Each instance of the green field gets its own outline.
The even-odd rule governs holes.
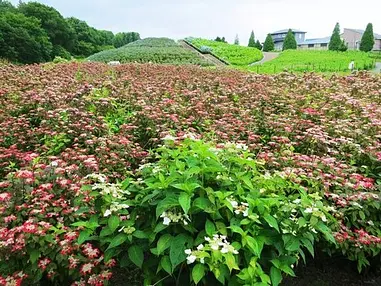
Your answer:
[[[250,66],[247,70],[259,73],[278,73],[283,71],[304,72],[308,71],[321,72],[348,72],[348,66],[352,59],[355,63],[355,70],[368,70],[373,68],[374,64],[374,59],[367,53],[356,51],[339,52],[329,51],[316,51],[294,50],[288,50],[280,54],[278,58],[260,65]]]
[[[264,57],[261,51],[255,48],[229,44],[228,43],[218,42],[211,40],[202,39],[198,38],[188,38],[187,41],[191,43],[198,48],[204,47],[208,47],[212,50],[210,52],[219,58],[224,60],[234,66],[246,66],[254,62],[261,60]]]
[[[134,62],[143,63],[172,64],[191,64],[205,66],[210,66],[212,64],[200,58],[197,54],[185,49],[173,40],[166,38],[148,38],[134,42],[120,48],[101,52],[88,57],[88,60],[94,62],[100,62],[119,61],[122,63],[127,63]]]

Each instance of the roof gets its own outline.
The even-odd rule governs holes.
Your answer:
[[[303,42],[299,43],[299,45],[317,44],[328,44],[330,42],[330,38],[332,37],[324,37],[326,38],[321,38],[307,39]]]
[[[272,33],[271,33],[272,35],[276,34],[280,34],[287,33],[289,29],[282,29],[284,30],[279,30]],[[306,32],[296,29],[291,29],[293,33],[306,33]]]
[[[363,34],[365,31],[361,29],[357,29],[345,28],[345,30],[348,30],[353,31],[360,34]],[[381,40],[381,35],[376,33],[374,33],[374,38],[379,40],[380,38]]]

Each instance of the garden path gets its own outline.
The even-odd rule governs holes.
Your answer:
[[[262,59],[262,60],[255,62],[249,65],[250,66],[252,66],[265,63],[265,62],[270,61],[278,57],[280,53],[274,52],[263,52],[264,56]]]

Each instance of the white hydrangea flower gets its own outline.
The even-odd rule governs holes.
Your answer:
[[[107,217],[111,215],[112,214],[111,209],[110,211],[109,209],[105,211],[104,216],[105,217]]]

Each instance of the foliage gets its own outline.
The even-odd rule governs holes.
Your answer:
[[[119,259],[119,267],[135,264],[148,270],[146,283],[159,264],[162,268],[154,279],[165,278],[165,272],[176,271],[179,285],[187,285],[191,278],[201,284],[216,285],[214,261],[219,261],[220,271],[228,279],[249,284],[254,280],[279,282],[281,277],[277,268],[290,273],[295,262],[309,252],[304,235],[320,240],[312,246],[357,261],[361,270],[371,263],[375,268],[381,252],[380,184],[381,156],[379,139],[380,127],[380,76],[360,72],[350,76],[281,73],[273,76],[254,75],[226,69],[212,71],[195,67],[148,65],[124,65],[113,67],[103,64],[70,62],[62,64],[0,66],[0,260],[10,262],[0,264],[0,283],[17,284],[22,277],[25,285],[34,285],[41,279],[41,285],[68,285],[76,279],[78,284],[100,285],[111,276],[112,256]],[[316,233],[305,225],[302,216],[306,222],[322,226],[328,238],[316,227]],[[222,239],[219,251],[212,250],[212,240]],[[295,227],[296,237],[286,233],[290,225]],[[304,252],[292,260],[284,257],[295,257],[299,247]],[[270,240],[260,249],[262,236]],[[329,243],[330,233],[335,237],[336,245]],[[274,242],[271,235],[254,234],[258,231],[274,234]],[[226,226],[226,240],[213,234],[224,235]],[[169,273],[168,284],[175,284]],[[190,239],[184,250],[184,238]]]
[[[23,2],[18,6],[18,10],[26,16],[36,18],[40,20],[41,26],[47,33],[51,42],[55,46],[60,46],[64,48],[69,51],[71,51],[73,46],[74,31],[70,27],[63,17],[57,10],[53,8],[37,2]],[[56,56],[56,53],[51,56]]]
[[[202,46],[198,49],[202,52],[200,53],[207,54],[211,54],[213,52],[212,48],[211,48],[207,46]]]
[[[362,36],[360,44],[360,50],[366,52],[368,52],[372,50],[375,42],[374,38],[373,27],[372,23],[369,23],[367,26],[365,31],[363,35]]]
[[[88,57],[88,60],[93,61],[102,62],[119,61],[122,63],[134,62],[143,63],[152,62],[150,63],[173,64],[192,64],[205,66],[210,65],[208,62],[200,58],[197,54],[185,49],[177,44],[175,41],[165,38],[148,38],[134,42],[120,48],[101,52]]]
[[[90,26],[85,22],[73,17],[65,19],[56,9],[37,2],[21,2],[17,8],[7,1],[0,1],[0,19],[1,17],[0,44],[6,52],[1,55],[9,60],[20,63],[35,63],[48,61],[57,56],[69,59],[73,56],[78,57],[87,57],[95,53],[112,48],[114,45],[114,34],[110,31],[98,30]],[[116,45],[124,44],[124,36],[127,35],[127,43],[140,37],[138,33],[119,33],[116,39]],[[46,37],[33,35],[37,29],[43,29],[50,43],[46,43]],[[49,50],[49,57],[45,56],[46,50]],[[30,31],[25,30],[26,26],[30,27]],[[12,17],[8,15],[6,16],[7,13],[13,13]],[[20,23],[14,23],[15,19]],[[27,16],[22,19],[22,15]]]
[[[254,62],[258,61],[262,59],[263,55],[258,49],[253,48],[234,45],[202,39],[197,38],[193,38],[189,40],[193,45],[199,48],[202,46],[207,46],[211,48],[214,55],[226,61],[232,65],[237,66],[246,66]]]
[[[254,47],[258,49],[258,50],[262,50],[263,47],[259,40],[257,40]]]
[[[114,38],[113,43],[116,49],[117,48],[121,47],[133,42],[140,40],[140,36],[139,33],[134,32],[131,32],[127,33],[117,33]]]
[[[339,51],[344,52],[348,50],[348,45],[345,41],[344,38],[341,42],[339,49]]]
[[[374,64],[373,60],[367,53],[356,51],[348,51],[340,53],[333,51],[319,51],[297,50],[289,50],[283,52],[275,59],[262,65],[249,67],[248,70],[255,71],[262,73],[275,73],[285,71],[306,72],[304,71],[327,72],[338,72],[336,71],[348,72],[348,66],[352,59],[355,63],[356,69],[361,70],[368,70],[373,68]]]
[[[93,191],[97,191],[99,222],[103,227],[99,239],[108,256],[113,257],[120,253],[121,262],[126,260],[144,269],[146,282],[152,284],[162,280],[170,274],[177,278],[181,275],[190,276],[194,283],[198,283],[205,277],[204,284],[208,283],[206,277],[213,273],[214,277],[223,284],[232,283],[238,284],[257,283],[277,285],[282,278],[281,273],[295,275],[292,269],[301,257],[305,257],[304,251],[314,254],[313,246],[316,239],[335,241],[326,224],[328,213],[322,202],[322,197],[316,194],[307,194],[305,190],[298,185],[278,175],[266,175],[250,153],[245,151],[245,144],[227,144],[218,149],[212,145],[190,139],[174,144],[177,138],[167,137],[164,145],[155,155],[157,162],[147,164],[140,167],[138,177],[126,179],[118,189],[106,183],[99,182],[93,186]],[[85,228],[82,233],[89,232],[91,236],[100,235],[92,229]],[[128,252],[128,257],[122,255]]]
[[[0,54],[8,60],[20,63],[29,63],[49,61],[51,59],[52,45],[49,40],[48,36],[45,31],[41,28],[37,19],[25,17],[23,14],[6,12],[0,14]]]
[[[339,51],[342,44],[342,41],[340,37],[340,27],[339,23],[336,23],[336,24],[329,42],[328,49],[332,51]]]
[[[283,46],[283,51],[288,50],[296,50],[297,48],[297,43],[294,35],[291,29],[289,29],[284,41]]]
[[[263,45],[263,51],[265,52],[269,52],[274,51],[275,47],[273,39],[271,35],[272,34],[268,34]]]
[[[73,17],[66,19],[67,22],[71,28],[75,32],[76,38],[75,36],[73,47],[71,51],[75,56],[86,57],[106,49],[107,46],[113,45],[114,36],[112,32],[106,31],[100,31],[95,29],[91,27],[85,22]]]
[[[224,38],[226,37],[221,37],[221,39],[218,35],[214,41],[219,42],[227,43],[226,39]]]
[[[250,35],[248,46],[249,47],[256,47],[256,45],[254,31],[252,31]]]

